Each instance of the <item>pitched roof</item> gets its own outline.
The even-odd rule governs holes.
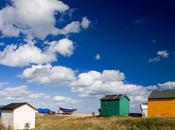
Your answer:
[[[170,98],[175,98],[175,90],[161,90],[157,91],[152,91],[148,98],[151,99],[157,99]]]
[[[37,109],[35,108],[31,105],[25,102],[21,102],[23,103],[11,103],[0,108],[0,110],[13,110],[24,105],[27,105],[34,109]]]
[[[110,100],[120,100],[120,98],[124,96],[129,100],[131,100],[124,94],[121,94],[117,95],[107,95],[102,98],[101,97],[101,101]]]

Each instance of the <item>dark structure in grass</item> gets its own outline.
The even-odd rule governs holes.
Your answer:
[[[110,116],[128,116],[129,110],[129,103],[130,99],[124,94],[121,94],[117,95],[107,95],[101,99],[101,108],[99,109],[100,115],[101,116],[105,117]]]

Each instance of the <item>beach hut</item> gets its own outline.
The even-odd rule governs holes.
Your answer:
[[[175,117],[175,90],[163,90],[159,91],[152,91],[148,98],[148,115],[149,117],[158,116]]]
[[[129,103],[130,99],[124,94],[119,94],[121,95],[106,95],[105,97],[101,98],[101,107],[99,111],[100,111],[100,116],[127,116],[129,112]]]
[[[140,106],[142,113],[142,117],[147,117],[148,104],[146,103],[142,103]]]
[[[2,112],[1,115],[1,122],[5,127],[9,127],[13,130],[26,129],[24,128],[30,129],[34,129],[35,127],[35,111],[36,109],[31,105],[27,103],[13,103],[6,105],[0,108]]]

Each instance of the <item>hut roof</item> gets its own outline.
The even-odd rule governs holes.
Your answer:
[[[102,98],[101,97],[101,101],[112,100],[120,100],[120,98],[125,96],[129,101],[130,99],[124,94],[121,94],[117,95],[107,95]]]
[[[1,107],[0,110],[13,110],[24,105],[27,105],[34,109],[37,109],[35,108],[31,105],[25,102],[21,102],[23,103],[11,103],[7,105]]]
[[[171,98],[175,98],[175,90],[161,90],[157,91],[152,91],[148,98],[151,99],[158,99]]]

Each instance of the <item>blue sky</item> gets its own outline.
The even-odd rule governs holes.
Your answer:
[[[116,1],[112,0],[94,0],[92,3],[87,0],[80,1],[66,0],[62,1],[52,0],[45,0],[41,2],[38,0],[1,0],[0,5],[0,90],[1,104],[5,104],[11,102],[16,102],[27,101],[38,107],[47,107],[56,110],[59,106],[77,108],[79,113],[89,113],[93,111],[97,112],[99,105],[99,99],[106,94],[116,94],[123,93],[128,95],[131,99],[130,111],[139,111],[139,103],[147,101],[147,97],[152,89],[174,89],[175,85],[175,69],[173,69],[175,62],[175,21],[174,4],[172,1],[136,0],[120,0]]]

